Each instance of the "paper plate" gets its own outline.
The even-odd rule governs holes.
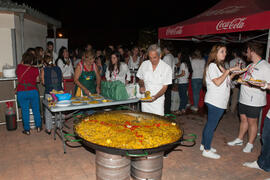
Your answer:
[[[55,106],[62,107],[68,106],[71,105],[71,101],[69,100],[61,100],[63,101],[58,101],[55,105]]]
[[[151,102],[152,100],[152,98],[150,99],[141,98],[140,101],[145,102]]]

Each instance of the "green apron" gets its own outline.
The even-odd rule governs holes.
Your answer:
[[[96,76],[95,71],[85,71],[83,70],[80,77],[79,78],[79,82],[91,92],[91,94],[93,94],[97,93],[96,90]],[[87,96],[89,96],[85,94],[83,90],[82,93],[83,91],[83,95]],[[75,93],[77,90],[77,85],[76,88]]]

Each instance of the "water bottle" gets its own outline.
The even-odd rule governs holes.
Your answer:
[[[6,112],[5,113],[6,123],[6,127],[8,131],[16,130],[17,128],[16,114],[12,106],[13,106],[13,103],[11,102],[6,102],[7,108]]]

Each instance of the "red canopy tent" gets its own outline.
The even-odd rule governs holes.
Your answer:
[[[195,17],[174,25],[159,28],[158,33],[158,39],[175,39],[183,37],[214,34],[248,31],[256,30],[269,29],[270,27],[270,1],[266,0],[222,0],[213,7],[203,13],[198,15]]]
[[[209,41],[217,41],[223,40],[229,42],[243,42],[241,35],[237,39],[233,38],[228,38],[228,33],[249,31],[262,30],[270,29],[270,0],[222,0],[211,8],[201,14],[198,15],[193,18],[187,20],[170,26],[158,28],[158,39],[177,40],[200,40],[207,39],[207,37]],[[267,99],[269,104],[264,109],[262,117],[264,118],[269,108],[270,104],[270,98],[269,93]],[[267,60],[269,56],[270,34],[268,30],[268,37],[266,58]],[[209,39],[209,35],[217,35],[212,38]],[[246,38],[246,41],[251,39],[253,38]],[[223,36],[218,36],[220,33]],[[260,36],[256,36],[255,38]]]

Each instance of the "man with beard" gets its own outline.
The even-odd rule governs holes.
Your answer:
[[[228,146],[243,145],[243,138],[247,131],[249,136],[248,138],[248,142],[243,150],[246,154],[251,152],[253,148],[253,144],[256,138],[257,132],[257,123],[262,107],[266,105],[266,91],[256,87],[246,82],[241,85],[240,91],[239,104],[239,112],[241,121],[240,126],[238,137],[234,141],[228,142]],[[250,42],[252,43],[248,43],[247,50],[247,59],[253,62],[247,67],[247,71],[242,75],[242,80],[266,80],[269,84],[270,80],[270,66],[268,62],[262,59],[263,47],[261,44]]]

